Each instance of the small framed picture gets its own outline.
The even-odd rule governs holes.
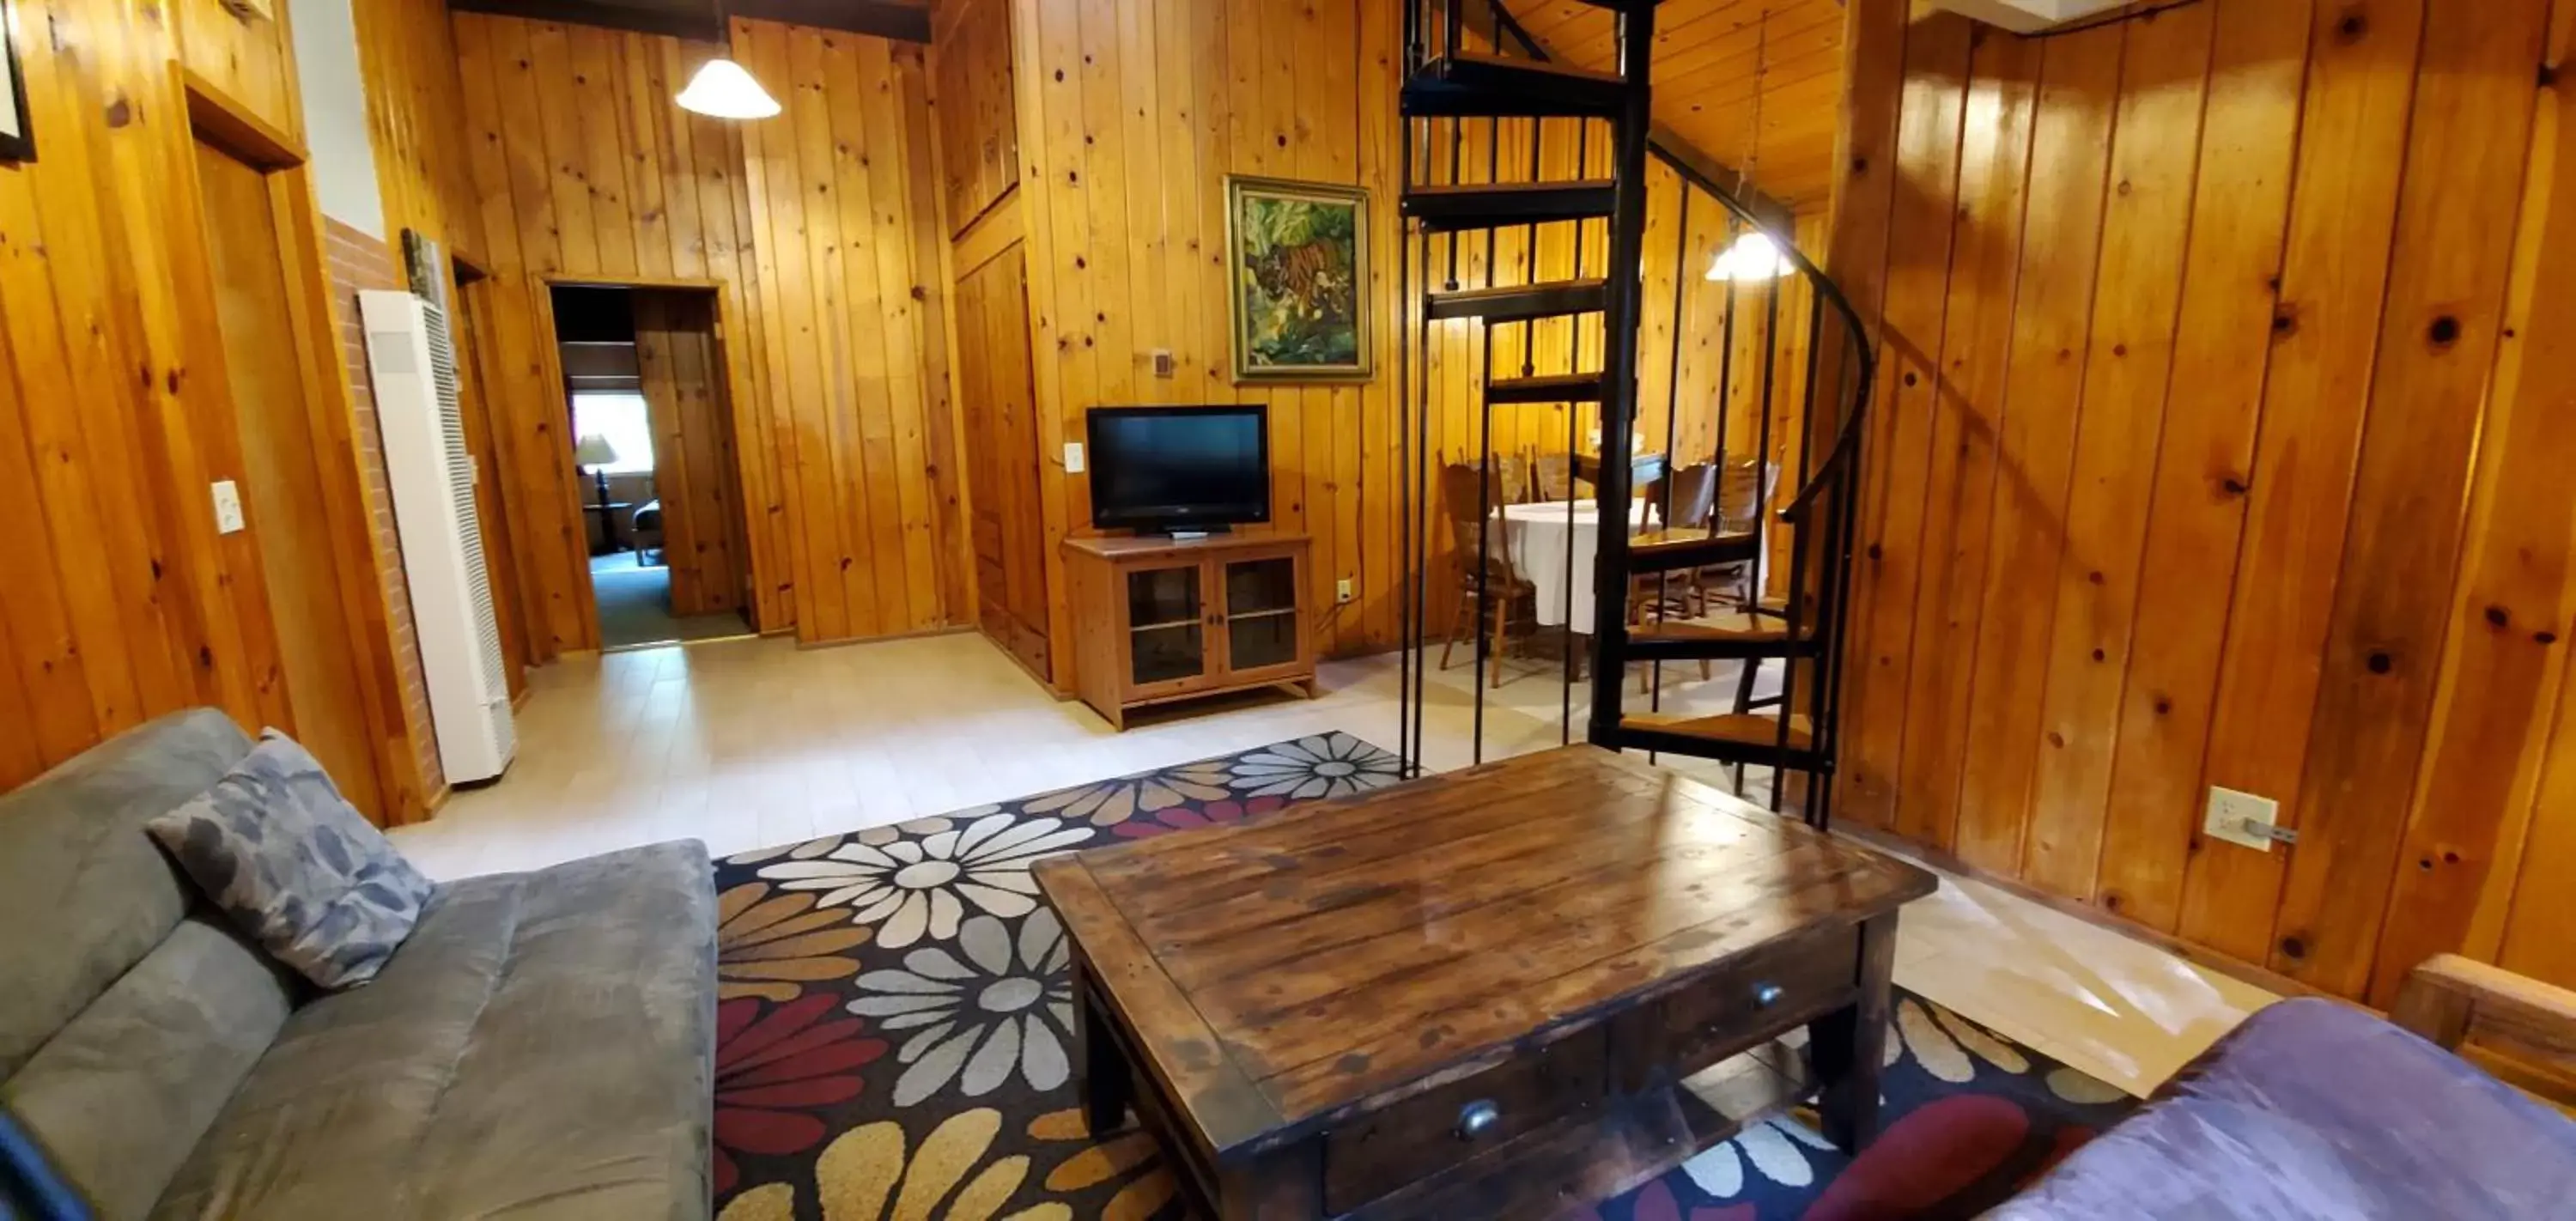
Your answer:
[[[33,35],[20,26],[21,19],[36,20],[19,0],[0,0],[0,53],[0,66],[5,66],[5,72],[0,72],[0,162],[22,162],[35,160],[35,146],[27,106],[20,48],[21,39]]]
[[[1228,270],[1236,381],[1366,381],[1372,375],[1368,288],[1368,193],[1357,187],[1228,176]]]

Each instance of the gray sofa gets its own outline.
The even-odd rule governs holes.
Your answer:
[[[713,1073],[715,904],[707,855],[694,841],[619,852],[535,873],[478,877],[440,886],[412,935],[373,983],[323,996],[230,931],[143,831],[143,823],[212,785],[251,745],[223,715],[198,710],[132,729],[0,800],[0,1098],[105,1219],[215,1217],[397,1221],[473,1218],[707,1218]]]

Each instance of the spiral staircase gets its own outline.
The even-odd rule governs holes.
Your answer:
[[[1690,201],[1705,194],[1723,207],[1725,236],[1776,228],[1683,150],[1657,146],[1650,112],[1654,0],[1588,0],[1615,15],[1616,71],[1591,71],[1554,61],[1492,0],[1407,0],[1403,90],[1406,239],[1399,294],[1413,309],[1400,354],[1405,590],[1402,754],[1419,768],[1430,670],[1425,646],[1435,578],[1470,568],[1479,616],[1492,595],[1488,564],[1457,565],[1433,530],[1433,413],[1423,369],[1435,327],[1463,323],[1482,332],[1477,470],[1494,471],[1497,415],[1552,404],[1568,411],[1567,460],[1576,460],[1572,422],[1585,406],[1598,411],[1598,455],[1631,454],[1641,417],[1640,374],[1649,160],[1658,160],[1686,182],[1677,241],[1666,439],[1682,406],[1680,274],[1710,252],[1688,250]],[[1757,476],[1750,518],[1677,523],[1642,533],[1599,530],[1592,576],[1586,738],[1595,745],[1720,761],[1771,770],[1773,809],[1790,802],[1813,826],[1827,823],[1838,742],[1841,649],[1852,569],[1863,425],[1875,364],[1858,315],[1833,283],[1778,233],[1774,239],[1808,309],[1802,333],[1778,317],[1784,292],[1766,291],[1759,352],[1738,353],[1736,291],[1728,289],[1712,465],[1721,472],[1750,458]],[[1573,275],[1539,275],[1535,257],[1521,283],[1463,285],[1457,272],[1461,246],[1518,227],[1536,250],[1538,225],[1575,225]],[[1661,597],[1632,619],[1639,588],[1728,565],[1754,574],[1724,623],[1671,618]],[[1659,712],[1662,663],[1720,661],[1749,667],[1732,708],[1717,714]],[[1581,177],[1541,177],[1547,122],[1528,122],[1527,162],[1501,144],[1504,119],[1573,120]],[[1625,521],[1634,492],[1631,463],[1596,460],[1593,477],[1601,522]],[[1567,368],[1536,368],[1537,328],[1570,319],[1598,342],[1562,342]],[[1748,393],[1763,407],[1756,435],[1728,438],[1725,405]],[[1494,479],[1478,479],[1477,548],[1493,555]],[[1484,753],[1486,684],[1474,682],[1476,758]],[[1605,257],[1586,268],[1588,226],[1606,227]],[[1641,664],[1656,676],[1642,710],[1628,682]],[[1477,630],[1477,674],[1486,671],[1492,633]],[[1523,353],[1521,368],[1493,368],[1497,350]],[[1567,666],[1565,709],[1570,734],[1576,666]],[[1752,674],[1777,678],[1772,693],[1757,697]],[[1496,345],[1497,333],[1517,326],[1519,343]],[[1794,448],[1793,472],[1772,459]],[[1503,178],[1506,161],[1530,174]]]

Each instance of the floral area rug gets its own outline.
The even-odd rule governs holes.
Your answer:
[[[920,821],[734,856],[717,863],[721,923],[714,1171],[720,1221],[1179,1221],[1190,1214],[1152,1140],[1132,1127],[1098,1141],[1086,1130],[1073,1088],[1069,950],[1058,918],[1038,897],[1028,866],[1047,855],[1248,818],[1301,802],[1385,787],[1399,779],[1394,755],[1337,732]],[[1857,1161],[1831,1149],[1804,1110],[1766,1120],[1657,1180],[1585,1214],[1589,1221],[1742,1221],[1971,1215],[2001,1200],[2130,1107],[2127,1096],[1908,995],[1898,1003],[1883,1088],[1885,1135]]]

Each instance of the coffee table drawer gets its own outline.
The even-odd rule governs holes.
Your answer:
[[[1606,1089],[1605,1033],[1597,1027],[1388,1107],[1326,1135],[1323,1162],[1327,1213],[1342,1214],[1404,1185],[1474,1157],[1604,1098]]]
[[[1829,929],[1758,951],[1670,996],[1665,1005],[1665,1028],[1676,1066],[1684,1076],[1757,1043],[1765,1032],[1795,1015],[1815,1015],[1849,1001],[1859,984],[1858,930],[1851,928]]]

